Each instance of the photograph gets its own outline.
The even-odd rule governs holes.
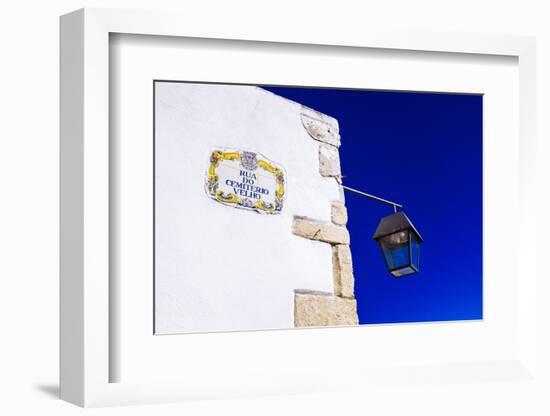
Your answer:
[[[441,416],[550,416],[550,364],[550,286],[544,262],[549,248],[550,162],[550,35],[546,2],[461,2],[453,7],[440,1],[353,2],[216,0],[194,2],[113,0],[80,2],[23,0],[3,4],[2,127],[3,251],[3,384],[0,414],[72,416],[91,408],[94,416],[186,415]]]
[[[154,335],[409,323],[483,320],[483,95],[419,91],[403,91],[189,82],[185,80],[153,80],[154,135]]]

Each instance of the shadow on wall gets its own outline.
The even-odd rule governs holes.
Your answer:
[[[35,385],[35,389],[50,397],[55,399],[59,399],[59,385],[57,384],[37,384],[39,385]]]

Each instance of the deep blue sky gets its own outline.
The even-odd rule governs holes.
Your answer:
[[[419,273],[397,280],[387,272],[380,251],[372,237],[380,218],[392,213],[392,207],[346,192],[354,269],[356,294],[360,323],[384,323],[482,319],[482,95],[469,95],[278,87],[263,87],[268,90],[334,117],[339,121],[342,144],[340,151],[344,184],[403,204],[405,211],[424,238],[421,250]]]

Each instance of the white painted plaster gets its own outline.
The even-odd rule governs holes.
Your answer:
[[[312,139],[304,128],[300,116],[302,106],[257,87],[156,82],[156,203],[155,324],[157,334],[293,327],[293,289],[305,289],[332,292],[332,253],[330,245],[297,237],[291,233],[293,216],[303,216],[326,222],[331,220],[331,201],[343,198],[334,178],[323,178],[319,172],[319,142]],[[287,193],[284,209],[280,215],[266,215],[222,205],[208,197],[204,190],[205,173],[210,151],[217,146],[259,152],[284,167],[287,175]]]

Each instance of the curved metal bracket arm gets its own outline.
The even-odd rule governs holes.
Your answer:
[[[392,205],[394,209],[394,212],[397,212],[397,208],[403,208],[403,205],[384,199],[371,194],[366,193],[346,186],[345,185],[341,185],[342,188],[346,190],[377,201],[390,205]]]

